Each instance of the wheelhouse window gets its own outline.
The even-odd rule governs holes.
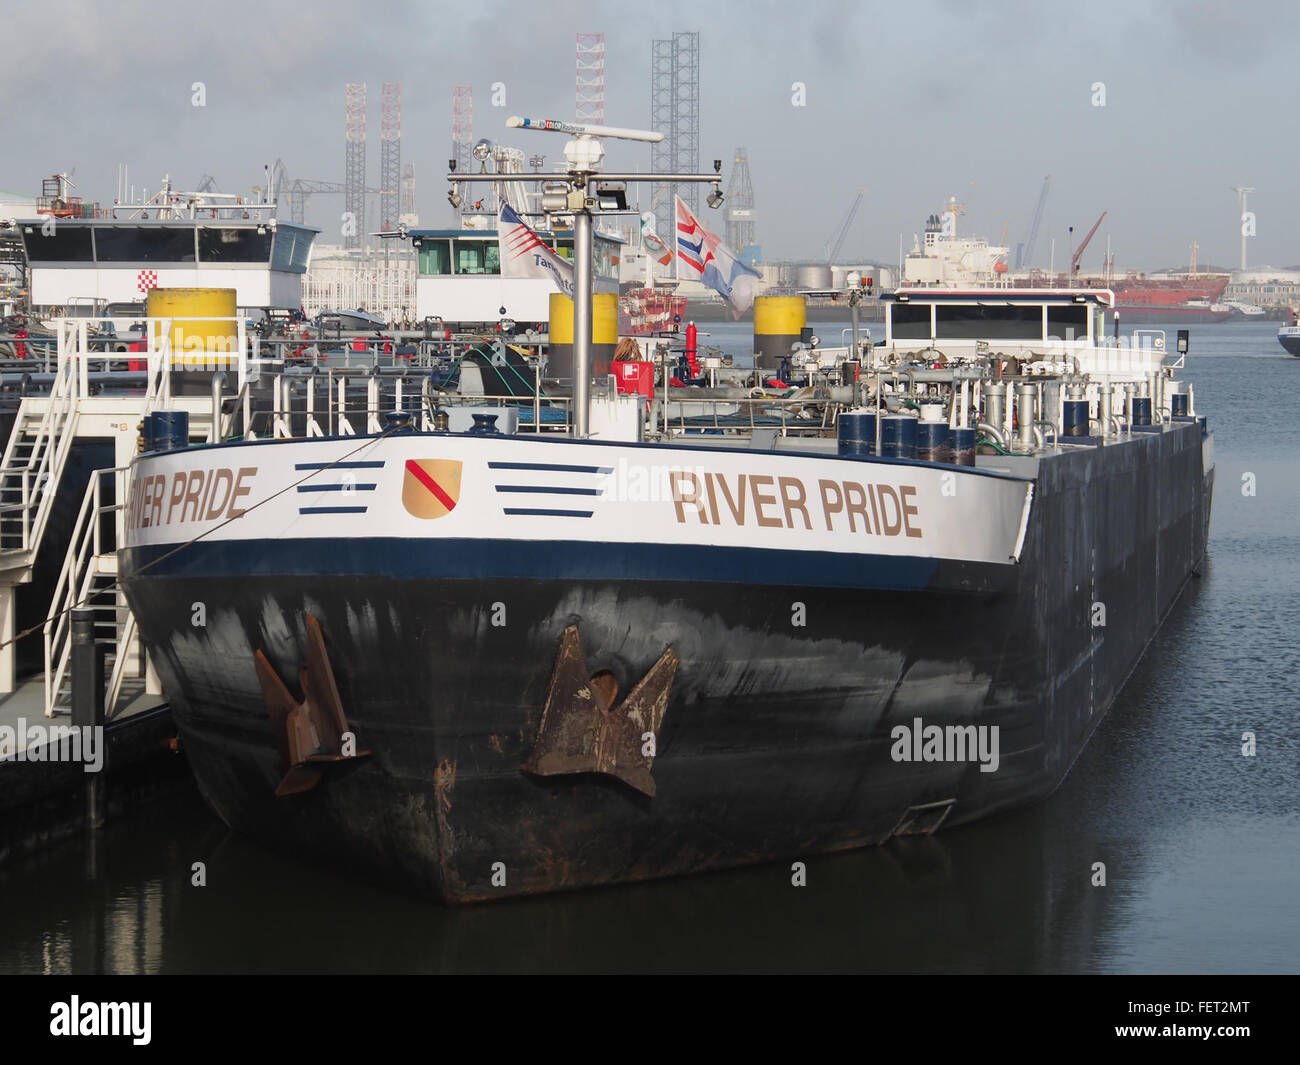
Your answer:
[[[455,273],[460,274],[500,274],[499,244],[494,239],[490,241],[478,240],[474,241],[460,240],[456,241],[454,250],[455,260]]]
[[[93,246],[89,227],[68,225],[57,222],[52,226],[23,226],[23,236],[28,258],[31,262],[89,262],[93,260]]]
[[[974,305],[936,305],[936,337],[942,339],[964,339],[1039,340],[1043,338],[1043,306],[985,306]]]
[[[264,226],[261,232],[255,227],[240,228],[200,227],[199,232],[199,258],[206,263],[269,263],[272,235]]]
[[[449,239],[437,239],[423,238],[419,250],[419,261],[418,270],[421,275],[451,275],[451,243]]]
[[[108,226],[95,228],[96,259],[100,262],[141,262],[167,264],[195,264],[195,247],[194,230],[191,226],[173,227]]]
[[[1087,336],[1089,308],[1085,303],[1071,306],[1048,307],[1047,332],[1048,336],[1062,340],[1084,340]]]
[[[896,302],[890,305],[891,335],[895,340],[927,339],[931,338],[931,304],[906,304]]]

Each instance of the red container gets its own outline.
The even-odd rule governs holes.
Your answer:
[[[654,378],[654,366],[653,362],[631,361],[618,361],[611,363],[616,378],[618,393],[637,393],[649,398],[653,398]]]

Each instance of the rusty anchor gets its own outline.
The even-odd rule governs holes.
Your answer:
[[[352,763],[371,756],[370,750],[360,750],[352,754],[343,754],[344,734],[350,732],[319,623],[313,615],[306,618],[307,644],[307,661],[298,674],[304,697],[301,702],[295,700],[260,649],[255,654],[255,666],[280,754],[283,777],[275,791],[277,798],[312,790],[329,768],[343,762]]]
[[[547,776],[591,772],[612,776],[648,796],[655,796],[655,783],[651,773],[654,759],[654,741],[666,711],[668,697],[679,659],[671,645],[617,707],[613,705],[618,693],[614,677],[605,670],[593,676],[588,669],[577,625],[570,625],[563,631],[533,753],[523,770],[536,775]]]

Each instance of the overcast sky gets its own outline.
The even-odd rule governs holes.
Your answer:
[[[701,32],[701,164],[720,156],[727,177],[736,146],[749,149],[760,239],[766,259],[821,256],[861,186],[868,190],[842,254],[890,261],[950,195],[968,203],[959,228],[997,241],[1007,223],[1010,246],[1025,238],[1045,174],[1053,174],[1036,259],[1044,267],[1051,237],[1062,269],[1071,225],[1078,241],[1105,208],[1110,211],[1082,266],[1097,269],[1109,233],[1119,269],[1184,264],[1196,239],[1202,263],[1237,264],[1241,229],[1234,185],[1251,185],[1257,232],[1248,249],[1250,264],[1300,264],[1300,160],[1295,77],[1300,10],[1294,3],[1126,2],[970,2],[842,3],[837,0],[596,3],[563,0],[457,3],[373,0],[298,2],[116,0],[113,4],[2,0],[0,191],[33,195],[43,176],[75,167],[80,194],[111,201],[119,162],[129,164],[132,182],[155,190],[164,172],[185,189],[210,173],[223,191],[245,191],[262,180],[262,166],[282,157],[291,176],[341,182],[344,169],[344,85],[359,80],[369,85],[368,173],[378,183],[381,82],[403,83],[403,161],[415,163],[421,224],[449,224],[444,165],[449,154],[452,86],[474,86],[475,133],[558,159],[562,137],[504,130],[507,114],[573,117],[576,32],[606,34],[606,122],[636,128],[649,124],[651,41],[681,30]],[[341,197],[317,197],[307,219],[336,241]],[[647,170],[649,148],[609,148],[611,165]],[[491,107],[491,85],[505,84],[506,107]],[[206,106],[192,107],[194,82],[204,82]],[[806,107],[792,105],[795,82],[806,85]],[[706,211],[705,224],[722,230],[722,213]]]

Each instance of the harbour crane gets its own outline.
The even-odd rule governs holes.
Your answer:
[[[839,254],[858,211],[866,190],[865,188],[859,188],[852,204],[840,225],[834,238],[834,243],[831,247],[827,259],[827,263],[833,266]]]
[[[1109,211],[1105,209],[1094,225],[1083,239],[1078,248],[1074,253],[1071,259],[1070,270],[1070,277],[1072,278],[1076,276],[1078,272],[1078,264],[1086,248]]]
[[[1042,218],[1051,180],[1051,173],[1045,177],[1042,189],[1034,214],[1029,235],[1024,248],[1024,258],[1017,268],[1031,269],[1035,244]]]
[[[342,183],[301,179],[294,179],[287,184],[288,201],[290,206],[290,220],[301,225],[305,220],[306,207],[311,196],[322,194],[343,194],[346,186]],[[369,194],[379,193],[385,190],[367,187],[364,191]]]

